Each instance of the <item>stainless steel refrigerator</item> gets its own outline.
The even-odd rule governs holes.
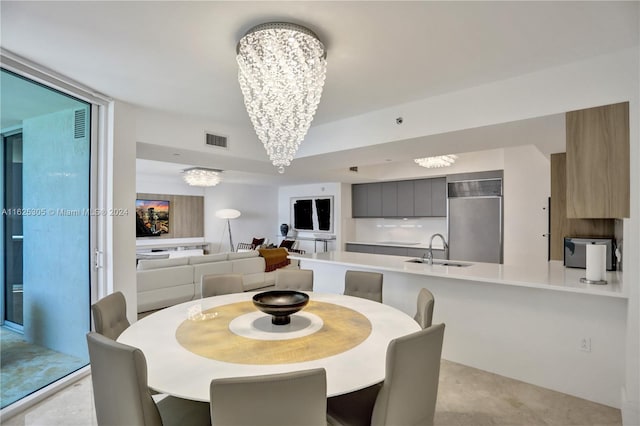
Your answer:
[[[493,171],[460,175],[452,175],[447,178],[448,202],[448,216],[449,258],[455,260],[492,263],[503,263],[503,208],[502,171]]]

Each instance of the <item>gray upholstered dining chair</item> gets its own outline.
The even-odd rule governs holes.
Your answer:
[[[124,296],[121,292],[115,292],[97,301],[90,307],[93,315],[95,331],[109,338],[114,340],[118,338],[122,332],[130,326],[129,322],[126,315],[126,300]]]
[[[99,425],[120,425],[124,426],[135,425],[149,426],[188,425],[210,425],[210,411],[208,403],[192,401],[168,396],[156,403],[153,399],[147,385],[147,366],[145,357],[141,350],[115,341],[92,331],[87,336],[97,421]]]
[[[422,288],[419,292],[417,299],[417,311],[414,318],[423,329],[430,327],[432,324],[432,320],[434,308],[434,296],[428,289]]]
[[[313,291],[313,270],[299,269],[277,269],[275,276],[275,288],[278,290],[288,290],[309,291]]]
[[[380,273],[360,271],[354,271],[348,270],[345,274],[345,287],[344,294],[368,299],[379,302],[382,302],[382,295],[383,275]]]
[[[437,395],[442,347],[445,325],[437,324],[423,330],[392,340],[387,348],[385,378],[381,385],[328,399],[328,420],[330,425],[365,425],[369,426],[414,425],[433,425]]]
[[[227,294],[237,293],[241,293],[244,291],[242,274],[215,274],[211,275],[203,275],[201,281],[201,296],[202,298]]]
[[[326,426],[326,371],[322,368],[285,373],[256,376],[214,379],[210,385],[211,418],[214,426],[245,426],[250,425],[273,426]]]

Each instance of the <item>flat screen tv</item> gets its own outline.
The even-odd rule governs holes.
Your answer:
[[[169,233],[169,220],[170,202],[166,200],[154,200],[136,199],[136,237],[155,237]]]

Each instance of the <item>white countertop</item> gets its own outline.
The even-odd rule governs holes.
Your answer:
[[[607,272],[607,285],[596,285],[581,283],[580,278],[585,276],[585,269],[565,268],[561,262],[557,261],[544,262],[527,265],[509,265],[485,263],[474,263],[467,267],[457,267],[406,262],[410,257],[336,251],[303,255],[292,253],[288,258],[295,259],[362,267],[385,271],[402,272],[406,273],[472,281],[484,282],[515,286],[544,289],[627,299],[628,295],[622,283],[622,273],[618,271]]]
[[[370,245],[381,246],[402,247],[422,249],[429,249],[429,243],[414,242],[392,241],[347,241],[346,244],[351,244]],[[444,250],[444,246],[443,246],[441,241],[438,240],[433,242],[432,248],[435,250]]]

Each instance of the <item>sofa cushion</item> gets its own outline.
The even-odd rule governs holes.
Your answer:
[[[137,267],[138,270],[149,270],[162,268],[166,268],[178,266],[184,266],[188,264],[188,257],[178,257],[180,258],[158,259],[148,260],[144,259],[139,261]]]
[[[141,292],[157,290],[162,288],[166,288],[189,284],[193,285],[193,267],[188,265],[183,265],[170,268],[147,270],[141,270],[137,272],[137,291]]]
[[[193,270],[193,283],[200,283],[203,275],[218,274],[228,274],[233,273],[232,266],[232,262],[228,261],[224,261],[220,262],[215,262],[199,264],[192,266]]]
[[[222,261],[226,261],[228,257],[228,253],[219,253],[217,254],[206,255],[200,256],[195,256],[189,257],[189,264],[193,265],[205,263],[209,263]]]
[[[147,292],[138,292],[137,298],[138,308],[138,312],[143,312],[163,308],[194,299],[194,287],[192,283],[187,285],[184,285],[169,287]]]
[[[256,257],[260,256],[258,251],[255,251],[251,250],[253,251],[239,252],[232,252],[228,253],[228,260],[232,260],[250,258]]]
[[[265,260],[261,257],[256,257],[254,258],[240,259],[232,261],[232,273],[240,274],[265,273]]]

